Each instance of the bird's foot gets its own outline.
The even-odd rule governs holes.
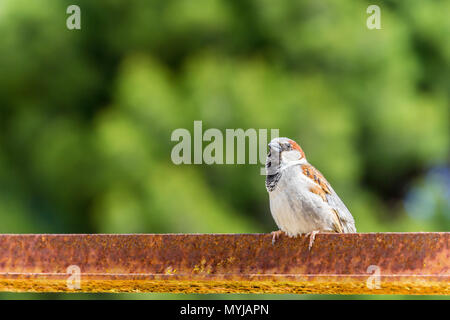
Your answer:
[[[271,232],[272,236],[272,245],[274,245],[276,241],[281,235],[282,233],[283,235],[283,231],[281,230],[277,230],[279,231],[275,231]]]
[[[312,247],[315,240],[315,236],[321,231],[318,230],[317,230],[307,233],[307,237],[308,236],[310,237],[308,249],[311,250]]]

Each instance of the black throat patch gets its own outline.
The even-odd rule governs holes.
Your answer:
[[[277,184],[281,177],[281,172],[280,172],[273,175],[267,175],[266,178],[266,183],[265,181],[266,188],[268,192],[272,192],[275,188]]]
[[[268,192],[272,192],[275,188],[277,184],[281,177],[280,165],[277,163],[274,166],[274,162],[278,162],[280,161],[271,161],[274,159],[270,159],[270,157],[269,156],[266,162],[266,180],[265,182],[266,188]]]

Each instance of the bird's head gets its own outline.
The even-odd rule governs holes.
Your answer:
[[[266,166],[269,175],[272,170],[278,171],[279,167],[288,164],[293,161],[297,161],[302,160],[306,161],[305,155],[303,151],[297,143],[291,139],[284,137],[279,138],[275,138],[268,144],[269,148],[269,152],[267,157]]]

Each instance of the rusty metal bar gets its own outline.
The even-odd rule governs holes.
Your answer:
[[[118,235],[92,234],[44,234],[0,235],[0,291],[39,292],[81,291],[86,292],[167,292],[200,293],[317,293],[340,294],[450,294],[450,233],[366,233],[362,234],[318,234],[310,252],[306,236],[295,238],[282,237],[273,245],[269,234],[140,234]],[[82,289],[73,288],[78,275]],[[81,271],[79,275],[73,274],[73,265]]]

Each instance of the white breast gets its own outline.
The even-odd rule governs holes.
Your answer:
[[[331,209],[326,202],[323,201],[321,197],[311,192],[309,189],[315,185],[313,181],[302,174],[300,164],[286,168],[282,173],[282,175],[274,190],[269,193],[271,213],[279,229],[285,232],[290,236],[295,236],[302,233],[307,233],[318,230],[323,231],[332,231],[332,222]]]

